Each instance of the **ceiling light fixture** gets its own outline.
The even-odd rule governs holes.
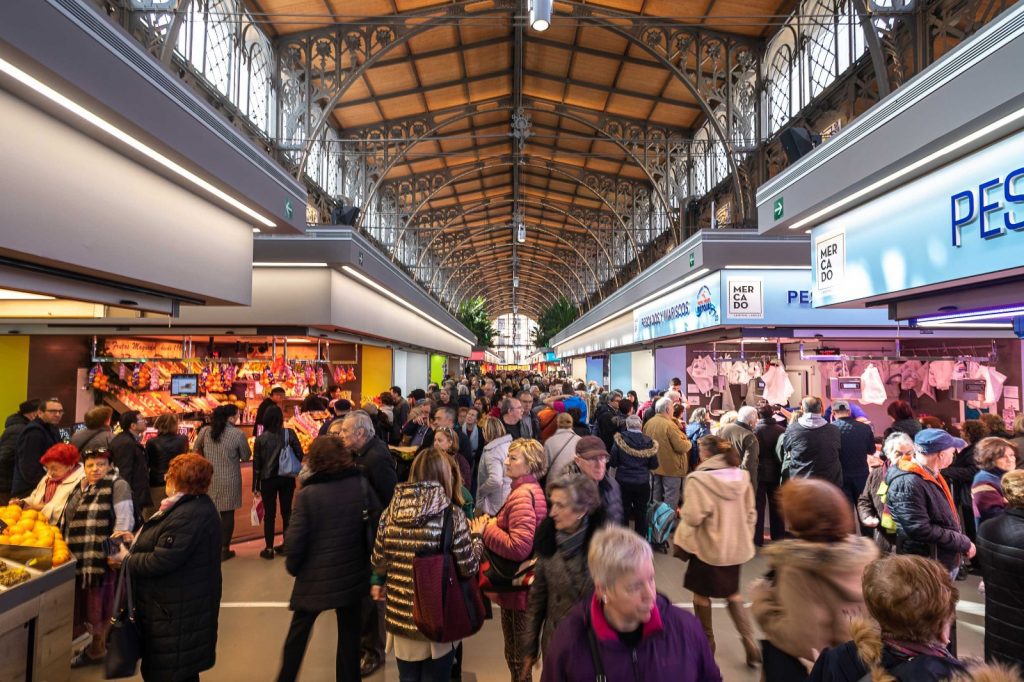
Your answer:
[[[298,268],[324,268],[328,267],[328,264],[324,262],[252,262],[253,267],[266,267],[287,268],[291,267]]]
[[[194,173],[92,112],[63,95],[7,61],[0,59],[0,71],[45,97],[96,128],[121,142],[179,176],[269,228],[277,227],[275,223]]]
[[[552,16],[553,0],[529,0],[529,21],[531,28],[539,32],[546,31],[550,26]]]

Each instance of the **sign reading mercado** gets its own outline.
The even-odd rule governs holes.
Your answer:
[[[706,328],[720,324],[720,278],[717,273],[670,292],[633,311],[634,333],[634,341],[649,340]]]
[[[869,201],[812,229],[815,307],[852,302],[998,272],[1007,275],[1024,269],[1024,166],[1020,150],[1024,148],[1024,131],[1020,131]]]

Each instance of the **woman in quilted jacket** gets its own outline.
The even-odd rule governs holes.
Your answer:
[[[532,555],[536,530],[547,515],[547,502],[537,479],[545,473],[546,460],[542,445],[534,439],[516,439],[509,445],[505,465],[505,473],[511,480],[511,492],[505,502],[494,517],[480,516],[470,525],[474,537],[481,537],[487,552],[515,562],[523,562]],[[510,670],[512,682],[530,682],[532,675],[524,670],[528,590],[485,594],[501,607],[501,620],[506,661]]]
[[[453,502],[454,490],[453,471],[449,456],[437,448],[420,451],[412,463],[409,482],[397,485],[392,501],[381,517],[371,559],[373,570],[371,594],[375,600],[386,599],[385,621],[387,633],[387,649],[394,650],[401,680],[448,682],[458,642],[431,643],[416,627],[413,616],[413,559],[419,551],[440,547],[445,512],[451,508],[452,534],[452,552],[459,574],[465,578],[477,575],[483,546],[480,541],[471,537],[468,522],[462,509]]]

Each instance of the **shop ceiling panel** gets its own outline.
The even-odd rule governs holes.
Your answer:
[[[252,259],[252,229],[249,224],[57,120],[40,113],[38,109],[0,90],[0,117],[5,126],[0,175],[5,200],[0,203],[0,252],[7,257],[86,274],[107,281],[122,282],[212,303],[247,304],[250,299],[250,270]]]

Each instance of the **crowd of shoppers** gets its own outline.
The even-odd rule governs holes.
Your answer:
[[[885,441],[850,401],[805,397],[796,410],[761,404],[718,415],[701,406],[688,411],[677,385],[649,398],[531,375],[506,373],[404,392],[396,386],[362,409],[321,399],[334,414],[306,453],[285,422],[280,391],[272,391],[259,413],[259,431],[251,453],[234,405],[218,406],[190,449],[173,414],[156,419],[157,435],[142,445],[147,420],[137,413],[94,408],[70,444],[61,443],[59,400],[28,401],[12,416],[0,441],[0,483],[6,475],[14,502],[60,526],[76,559],[75,633],[92,636],[73,665],[102,661],[118,572],[131,576],[143,642],[142,676],[148,680],[193,680],[215,664],[222,561],[231,557],[234,512],[241,507],[242,462],[253,458],[253,490],[265,504],[263,558],[284,554],[293,583],[278,680],[297,680],[314,623],[321,611],[334,610],[337,618],[336,679],[354,681],[375,672],[393,652],[400,682],[459,680],[463,654],[480,622],[457,637],[438,638],[421,601],[431,591],[449,595],[471,614],[480,595],[495,607],[511,682],[545,680],[720,680],[711,601],[724,599],[748,667],[762,666],[764,680],[987,679],[992,670],[956,658],[956,584],[970,559],[985,578],[985,659],[1020,667],[1024,637],[1024,471],[1018,470],[1021,422],[1011,431],[993,415],[962,425],[963,439],[936,417],[917,417],[907,403],[893,402]],[[656,591],[653,555],[654,512],[661,505],[675,511],[673,539],[682,585],[693,594],[691,616]],[[444,552],[450,568],[436,585],[417,561]],[[403,469],[389,447],[404,441],[420,447]],[[745,575],[759,551],[766,574]],[[284,539],[276,541],[278,510],[283,521]],[[1021,679],[1005,667],[1005,680]]]

